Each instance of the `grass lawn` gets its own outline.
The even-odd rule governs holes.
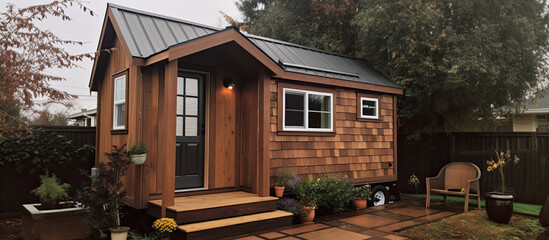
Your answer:
[[[398,233],[412,239],[546,239],[547,235],[546,228],[541,226],[538,219],[521,215],[514,215],[509,224],[500,224],[490,221],[485,211],[481,210],[468,211],[470,212],[456,215],[430,223],[417,226]]]
[[[514,212],[534,215],[538,216],[541,210],[542,205],[529,204],[523,203],[518,203],[514,202],[513,205]],[[447,202],[450,203],[461,203],[465,202],[463,197],[448,196],[447,198]],[[431,195],[431,201],[436,200],[442,201],[443,197],[440,195]],[[408,196],[411,196],[417,198],[421,198],[425,199],[426,195],[424,194],[408,194]],[[469,198],[470,208],[470,209],[474,209],[470,206],[476,206],[476,200],[470,199]],[[481,199],[481,206],[484,207],[485,205],[485,201]]]

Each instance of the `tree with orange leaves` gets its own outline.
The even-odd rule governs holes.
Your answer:
[[[19,110],[30,110],[35,104],[34,99],[38,97],[47,97],[53,101],[62,101],[77,98],[77,96],[53,88],[49,83],[57,81],[64,81],[65,78],[47,73],[48,69],[60,69],[77,67],[79,62],[87,58],[92,59],[94,54],[88,53],[73,55],[64,50],[63,46],[70,45],[82,45],[84,42],[61,39],[49,30],[38,27],[35,22],[44,20],[50,17],[58,18],[64,21],[72,21],[71,17],[66,14],[65,10],[70,7],[77,7],[93,16],[94,12],[87,8],[80,0],[58,0],[50,3],[19,8],[9,2],[6,6],[4,11],[0,13],[0,136],[9,133],[15,133],[19,130],[27,128],[26,124],[19,116]]]

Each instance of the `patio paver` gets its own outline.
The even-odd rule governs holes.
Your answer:
[[[258,235],[261,237],[268,239],[272,239],[279,238],[287,235],[285,234],[284,234],[276,232],[269,232],[267,233]]]
[[[299,237],[310,240],[330,240],[335,239],[358,240],[366,239],[370,238],[370,236],[349,231],[338,228],[332,227],[334,228],[322,229],[324,230],[315,231],[299,235],[297,236]]]
[[[404,200],[396,203],[377,207],[371,207],[364,210],[349,212],[344,212],[339,214],[316,218],[314,224],[301,224],[273,230],[266,232],[255,233],[248,236],[239,236],[244,238],[237,238],[245,240],[271,239],[282,240],[302,240],[345,239],[394,240],[407,239],[395,233],[397,231],[436,220],[456,214],[456,212],[425,208],[417,203],[411,202]]]

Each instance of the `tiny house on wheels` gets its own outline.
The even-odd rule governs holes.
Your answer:
[[[370,68],[364,60],[263,37],[245,34],[232,27],[221,29],[111,4],[108,4],[98,47],[99,54],[94,63],[89,86],[97,95],[97,161],[108,161],[103,153],[111,151],[112,145],[130,145],[143,141],[149,150],[145,164],[131,166],[125,178],[126,204],[136,209],[148,209],[150,215],[174,217],[187,237],[199,237],[210,228],[238,223],[242,226],[264,227],[281,225],[287,222],[288,216],[276,210],[276,198],[270,197],[271,185],[282,168],[289,166],[302,177],[311,178],[324,175],[347,176],[355,184],[375,184],[393,182],[397,179],[396,138],[396,98],[403,90],[393,82]],[[378,188],[380,203],[387,201],[385,186]]]

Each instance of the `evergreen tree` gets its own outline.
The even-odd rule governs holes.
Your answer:
[[[547,15],[547,4],[545,0],[488,0],[484,1],[470,0],[371,0],[367,1],[333,0],[241,0],[237,5],[244,17],[248,32],[255,34],[332,51],[359,56],[369,61],[372,66],[402,86],[406,92],[398,101],[399,131],[408,135],[410,139],[420,139],[422,135],[445,131],[468,130],[473,127],[487,130],[493,122],[493,108],[514,104],[524,100],[530,93],[542,91],[549,72],[547,57],[549,45],[549,19]]]

